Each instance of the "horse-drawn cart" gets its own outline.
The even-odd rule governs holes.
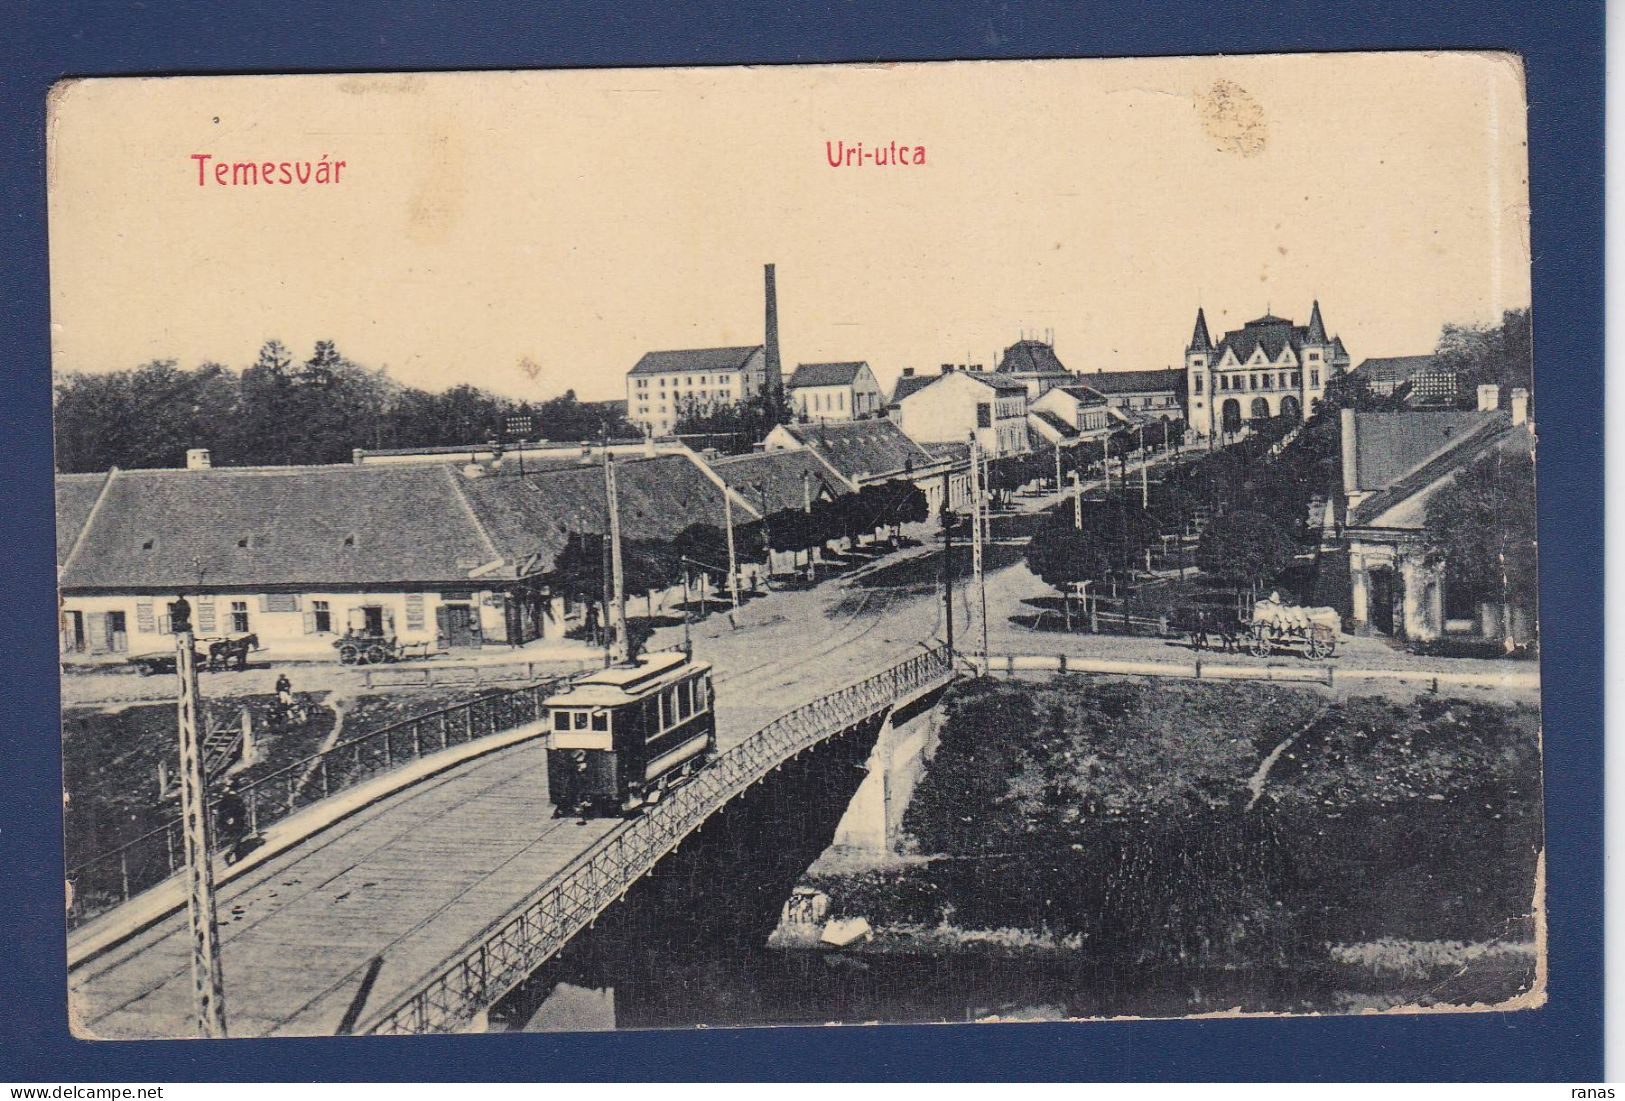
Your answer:
[[[260,649],[257,635],[250,633],[241,635],[217,638],[197,638],[194,653],[196,668],[201,671],[246,670],[249,654]],[[176,673],[176,656],[172,650],[132,656],[129,660],[143,676]]]
[[[1247,636],[1247,649],[1253,655],[1261,658],[1280,651],[1301,652],[1311,660],[1321,660],[1335,655],[1341,619],[1334,608],[1308,608],[1284,605],[1273,592],[1270,597],[1259,601],[1255,604]]]
[[[374,605],[352,609],[345,634],[333,642],[341,663],[347,665],[366,665],[400,661],[429,655],[431,646],[430,641],[404,642],[394,633],[393,618],[388,610]]]

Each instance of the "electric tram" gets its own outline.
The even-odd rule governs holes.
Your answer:
[[[716,747],[711,665],[681,651],[664,651],[643,655],[580,677],[566,690],[544,700],[550,720],[547,751],[549,789],[557,817],[572,813],[587,817],[629,814],[658,801],[671,787],[699,770]]]

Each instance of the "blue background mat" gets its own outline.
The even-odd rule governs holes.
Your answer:
[[[199,1080],[501,1080],[621,1078],[740,1079],[1531,1079],[1585,1083],[1602,1075],[1602,665],[1603,5],[1599,3],[1147,3],[1085,4],[969,2],[936,6],[823,4],[730,6],[623,0],[560,11],[542,4],[362,3],[287,0],[273,5],[84,3],[15,5],[0,13],[5,148],[0,156],[4,266],[0,305],[1,514],[7,519],[7,568],[0,572],[0,647],[6,673],[0,728],[4,794],[0,810],[0,1081],[45,1083]],[[1524,54],[1530,96],[1536,368],[1541,414],[1539,459],[1551,970],[1549,1006],[1528,1013],[1157,1023],[722,1030],[563,1036],[511,1035],[433,1039],[78,1043],[67,1035],[62,892],[44,140],[44,98],[52,81],[70,75],[353,71],[1247,53],[1363,49],[1496,49]]]

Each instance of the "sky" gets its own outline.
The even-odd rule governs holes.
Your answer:
[[[275,336],[304,356],[318,338],[407,384],[436,389],[466,382],[532,401],[573,388],[583,400],[624,397],[624,376],[645,350],[759,343],[763,338],[762,264],[776,263],[783,363],[866,359],[886,386],[905,368],[992,360],[1015,339],[1050,333],[1066,367],[1086,371],[1179,366],[1200,304],[1214,336],[1268,311],[1306,323],[1313,298],[1354,359],[1429,352],[1443,322],[1488,322],[1529,301],[1526,117],[1522,67],[1507,54],[1396,54],[568,71],[517,73],[106,79],[61,84],[52,95],[48,139],[54,371],[130,369],[155,358],[249,366],[261,342]],[[345,161],[337,185],[219,186],[209,177],[218,162],[317,161]],[[924,148],[925,165],[830,167],[825,143],[888,145]]]

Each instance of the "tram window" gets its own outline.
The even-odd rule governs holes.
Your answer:
[[[609,716],[607,711],[600,710],[591,713],[591,729],[595,731],[608,731],[609,727]]]
[[[689,682],[682,682],[677,687],[678,719],[686,719],[692,714],[692,700]]]
[[[588,723],[588,714],[584,711],[577,711],[573,713],[573,728],[576,730],[583,730],[587,729]]]
[[[564,731],[569,729],[569,719],[568,712],[561,710],[554,710],[554,730]]]
[[[669,696],[668,692],[659,694],[660,726],[663,729],[671,724],[671,710]]]

